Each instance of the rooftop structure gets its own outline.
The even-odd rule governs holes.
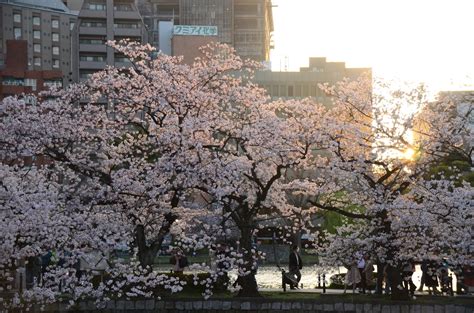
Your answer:
[[[295,98],[314,97],[318,102],[328,105],[332,102],[317,85],[323,83],[335,84],[335,83],[343,80],[344,78],[355,79],[365,73],[371,74],[371,68],[347,68],[344,62],[327,62],[325,57],[314,57],[309,59],[309,66],[301,68],[299,72],[288,72],[260,71],[255,74],[255,82],[267,90],[268,94],[273,98]]]
[[[218,30],[217,40],[231,45],[236,49],[239,55],[259,61],[268,61],[271,47],[271,33],[273,29],[272,5],[271,0],[139,0],[138,2],[150,33],[150,42],[160,48],[159,43],[160,21],[173,21],[174,25],[217,26]]]
[[[18,6],[22,6],[30,8],[34,8],[38,9],[55,11],[65,13],[70,13],[68,8],[67,7],[62,1],[58,0],[0,0],[0,3],[9,4],[14,4]]]

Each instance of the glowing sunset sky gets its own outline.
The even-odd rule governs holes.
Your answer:
[[[273,71],[284,70],[285,55],[288,59],[288,70],[297,70],[302,66],[307,66],[309,57],[327,57],[328,61],[344,61],[348,67],[372,67],[375,76],[425,82],[432,88],[437,90],[460,89],[474,89],[474,0],[273,0],[273,4],[278,6],[273,9],[275,25],[274,39],[275,47],[271,55]]]

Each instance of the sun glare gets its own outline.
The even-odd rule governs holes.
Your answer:
[[[471,15],[474,10],[474,0],[388,0],[384,1],[362,0],[271,0],[275,6],[274,11],[275,30],[273,36],[275,47],[272,51],[272,68],[276,71],[298,71],[300,67],[307,66],[309,57],[326,57],[328,61],[345,62],[348,67],[372,67],[374,77],[426,83],[433,92],[444,90],[474,89],[474,42],[466,39],[471,37],[470,30],[474,29],[474,20]]]
[[[408,160],[413,160],[415,156],[415,150],[411,148],[409,148],[405,150],[402,154],[402,158]]]

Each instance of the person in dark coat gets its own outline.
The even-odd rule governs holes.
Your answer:
[[[402,283],[408,295],[409,294],[412,298],[414,295],[414,293],[416,289],[416,285],[413,283],[412,276],[415,271],[415,266],[412,260],[407,260],[403,263],[402,274]]]
[[[432,293],[437,294],[439,293],[437,289],[438,285],[438,280],[437,275],[438,265],[437,263],[433,261],[429,261],[427,264],[427,269],[424,283],[428,288],[430,296]]]
[[[421,264],[421,268],[422,274],[420,284],[418,291],[423,291],[423,287],[424,287],[427,274],[428,270],[428,260],[424,259],[423,260]]]
[[[303,266],[302,264],[302,260],[300,256],[298,251],[299,249],[297,245],[293,245],[289,256],[289,276],[297,278],[294,280],[298,283],[299,283],[301,279],[301,274],[300,270],[301,270]],[[290,286],[290,289],[296,289],[294,288],[298,286]]]

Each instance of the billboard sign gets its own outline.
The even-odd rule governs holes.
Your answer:
[[[187,25],[175,25],[173,28],[173,35],[199,36],[217,36],[218,34],[218,30],[217,26],[209,26]]]

